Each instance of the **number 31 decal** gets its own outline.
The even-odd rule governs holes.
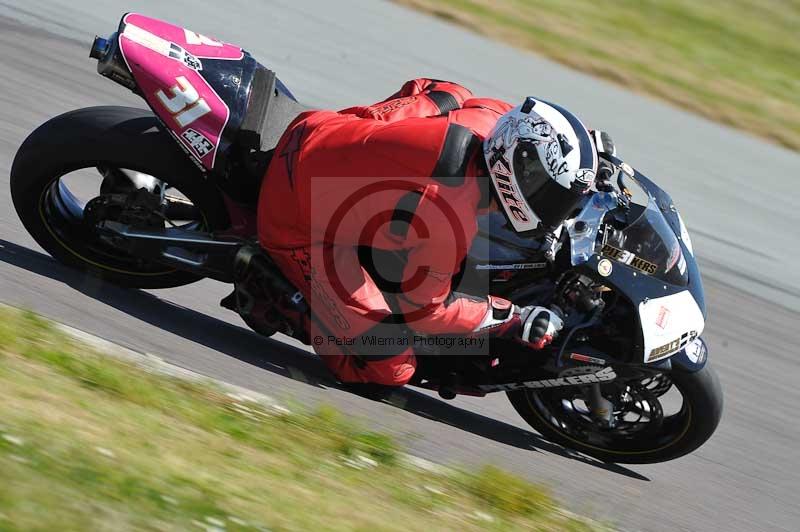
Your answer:
[[[162,90],[156,91],[156,96],[163,105],[171,114],[181,128],[186,127],[212,110],[205,100],[199,97],[198,92],[184,76],[177,76],[175,85],[169,89],[173,96],[169,96]]]

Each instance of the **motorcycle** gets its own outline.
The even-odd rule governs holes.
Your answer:
[[[27,230],[56,260],[117,284],[137,288],[162,288],[184,285],[206,277],[235,285],[222,305],[239,313],[247,325],[264,336],[281,332],[310,343],[301,320],[312,313],[302,295],[283,277],[256,241],[256,203],[262,178],[279,137],[294,118],[306,109],[275,74],[238,47],[141,14],[127,13],[110,38],[95,38],[90,51],[99,73],[143,97],[152,111],[125,107],[92,107],[65,113],[41,125],[20,145],[10,174],[14,207]],[[478,234],[454,284],[460,291],[484,297],[490,292],[521,305],[552,302],[564,313],[564,330],[540,357],[512,341],[493,341],[489,353],[448,356],[422,356],[412,385],[437,390],[443,398],[505,392],[518,413],[545,438],[602,460],[623,463],[655,463],[680,457],[700,447],[714,433],[722,414],[722,391],[702,336],[706,315],[702,282],[688,232],[669,194],[617,156],[610,143],[597,139],[601,165],[595,190],[555,235],[519,235],[510,230],[499,212],[480,217]],[[374,275],[390,293],[392,281],[377,270]],[[375,254],[365,253],[365,267],[375,269]]]

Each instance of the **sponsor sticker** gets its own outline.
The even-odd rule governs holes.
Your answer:
[[[578,353],[570,353],[570,359],[586,363],[593,364],[605,365],[606,361],[602,359]]]
[[[696,364],[703,362],[707,354],[707,350],[704,342],[698,338],[697,338],[686,346],[685,350],[687,357],[692,362]]]
[[[181,135],[187,142],[200,159],[212,151],[214,146],[205,136],[191,128],[187,128]]]
[[[170,43],[169,57],[183,62],[186,66],[195,70],[202,70],[202,64],[200,60],[192,54],[185,50],[175,43]]]
[[[658,327],[665,330],[669,321],[670,311],[665,306],[661,306],[658,312],[658,314],[655,322]]]
[[[696,331],[689,331],[672,341],[666,344],[651,350],[646,362],[651,362],[659,360],[668,356],[678,351],[696,339],[698,335]]]
[[[544,262],[538,262],[536,263],[524,263],[502,264],[478,264],[474,267],[478,270],[517,270],[540,269],[546,268],[548,263]]]
[[[645,273],[651,275],[657,272],[657,265],[644,259],[643,259],[628,251],[617,248],[608,244],[604,244],[601,250],[601,254],[605,255]]]
[[[128,38],[136,43],[160,54],[183,62],[186,66],[195,70],[202,70],[202,64],[200,60],[177,44],[162,38],[144,29],[132,24],[127,24],[123,33]]]
[[[612,381],[616,379],[617,375],[612,367],[606,367],[596,372],[588,374],[567,376],[550,379],[511,383],[503,384],[481,385],[477,386],[484,391],[509,391],[526,388],[537,389],[579,385],[585,385]]]
[[[182,57],[183,62],[190,68],[197,70],[202,70],[202,64],[200,60],[191,54],[184,51],[184,55]]]
[[[608,277],[612,273],[613,269],[613,265],[610,260],[606,259],[601,259],[598,263],[597,269],[599,274],[604,277]]]

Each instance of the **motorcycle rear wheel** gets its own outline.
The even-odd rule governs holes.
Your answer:
[[[676,370],[668,374],[673,386],[677,388],[684,400],[677,414],[661,419],[651,427],[628,434],[614,434],[614,429],[592,431],[586,429],[587,424],[574,423],[574,408],[556,394],[564,394],[565,388],[515,390],[507,393],[514,408],[530,425],[547,439],[606,462],[639,464],[664,462],[691,453],[705,443],[715,431],[721,418],[723,407],[723,398],[718,376],[709,362],[699,371],[691,373]],[[659,400],[659,393],[648,393],[644,388],[638,401],[643,402]]]
[[[162,288],[178,286],[198,281],[201,277],[129,255],[100,241],[99,236],[83,220],[83,212],[79,204],[63,184],[63,176],[80,170],[101,167],[108,167],[142,173],[154,177],[189,201],[198,215],[197,228],[206,231],[222,229],[229,225],[227,211],[220,194],[191,162],[150,111],[127,107],[105,106],[80,109],[63,114],[48,121],[31,133],[18,150],[12,166],[10,182],[14,206],[24,226],[39,245],[60,262],[122,286],[141,288]]]

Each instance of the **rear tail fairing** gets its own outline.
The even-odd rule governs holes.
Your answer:
[[[158,20],[130,12],[122,18],[118,34],[120,51],[145,100],[187,151],[207,169],[213,169],[219,152],[223,149],[222,142],[223,132],[230,118],[231,111],[229,106],[201,72],[211,67],[211,60],[241,62],[245,55],[241,49]],[[227,92],[238,90],[242,80],[234,76],[242,70],[236,67],[228,72],[217,86]]]
[[[109,40],[109,47],[117,46],[124,66],[115,70],[127,70],[135,87],[131,87],[142,96],[183,148],[202,169],[224,173],[235,144],[245,151],[262,149],[261,133],[267,118],[270,97],[279,96],[294,103],[294,98],[272,72],[261,65],[247,52],[238,47],[159,20],[130,12],[122,18],[116,37]],[[118,73],[117,79],[102,71],[105,76],[124,82],[124,72]]]

